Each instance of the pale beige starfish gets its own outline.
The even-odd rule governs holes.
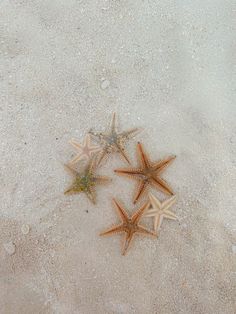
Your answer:
[[[79,151],[79,154],[76,155],[69,163],[69,164],[73,165],[77,163],[79,161],[83,159],[88,160],[92,157],[92,155],[101,151],[101,147],[94,145],[91,144],[91,136],[88,134],[87,134],[83,142],[83,144],[79,144],[78,142],[73,139],[72,139],[68,142]]]
[[[175,195],[172,197],[162,202],[160,202],[158,198],[152,195],[154,194],[149,193],[150,207],[151,208],[146,211],[145,217],[154,217],[154,230],[157,232],[160,228],[164,217],[165,218],[174,220],[178,219],[176,215],[171,211],[169,209],[176,201],[176,197]]]

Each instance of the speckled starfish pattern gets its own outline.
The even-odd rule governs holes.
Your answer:
[[[72,139],[68,142],[80,152],[69,162],[70,165],[74,165],[78,162],[82,160],[89,160],[94,154],[99,152],[101,151],[101,147],[94,145],[91,144],[91,136],[88,134],[87,134],[83,142],[83,144],[79,144],[78,142],[73,139]]]
[[[149,202],[147,202],[142,206],[130,217],[129,216],[124,208],[114,199],[113,199],[115,206],[122,221],[123,222],[117,225],[116,225],[101,233],[100,235],[112,235],[118,233],[125,233],[125,237],[122,251],[122,255],[125,255],[128,249],[135,234],[139,234],[147,236],[152,236],[157,237],[157,234],[154,232],[145,228],[145,227],[139,224],[139,222],[143,215],[146,209],[149,204]]]
[[[74,178],[72,185],[63,193],[68,194],[75,194],[80,193],[82,192],[86,194],[90,201],[94,204],[96,203],[96,196],[95,189],[96,185],[106,183],[110,181],[109,177],[97,175],[95,174],[96,170],[96,157],[93,157],[89,162],[88,164],[82,172],[78,172],[76,169],[69,165],[65,165],[65,168],[71,173]]]
[[[160,161],[151,162],[149,157],[145,151],[141,143],[138,143],[137,148],[139,160],[139,167],[135,168],[124,168],[115,170],[116,173],[127,176],[138,181],[139,185],[138,185],[136,194],[135,194],[133,202],[135,203],[144,195],[147,190],[147,188],[151,186],[159,190],[164,193],[169,195],[173,195],[173,192],[171,188],[160,176],[162,173],[170,164],[177,156],[171,156],[164,159]]]
[[[109,131],[104,133],[96,133],[91,130],[88,132],[98,140],[102,147],[102,148],[99,159],[98,158],[98,163],[99,165],[104,158],[104,157],[108,156],[113,153],[119,153],[126,161],[126,162],[130,163],[129,159],[125,151],[125,145],[127,141],[137,135],[141,130],[142,129],[134,128],[132,129],[127,131],[119,132],[117,131],[116,122],[116,115],[117,114],[113,113],[112,119]]]
[[[164,218],[173,220],[177,220],[177,216],[169,209],[172,206],[176,203],[176,197],[175,195],[168,199],[162,202],[156,197],[153,194],[149,193],[150,208],[146,211],[145,216],[146,217],[153,217],[154,219],[154,229],[157,233],[158,232],[160,228]]]

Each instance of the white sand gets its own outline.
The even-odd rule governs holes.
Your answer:
[[[53,0],[12,1],[2,0],[0,4],[0,120],[1,148],[0,164],[1,186],[0,230],[0,313],[7,314],[55,313],[60,314],[122,313],[159,314],[231,314],[235,313],[236,277],[236,254],[235,143],[236,97],[233,70],[235,63],[235,1],[217,0],[213,1],[119,0]],[[66,196],[62,193],[71,181],[61,164],[70,159],[74,150],[67,142],[72,137],[81,141],[90,127],[100,131],[108,124],[113,110],[119,114],[119,124],[122,129],[140,126],[146,130],[138,136],[154,160],[175,153],[178,158],[163,175],[178,195],[178,202],[172,209],[180,218],[180,222],[164,221],[158,240],[137,237],[126,257],[121,256],[121,235],[103,239],[98,236],[100,231],[119,221],[111,203],[112,196],[121,200],[130,211],[134,210],[131,200],[135,183],[112,174],[114,168],[126,165],[115,155],[99,172],[113,176],[113,184],[98,189],[98,204],[93,207],[84,196]],[[135,164],[135,141],[131,141],[126,149]],[[14,254],[9,254],[5,248],[11,242],[14,246]]]

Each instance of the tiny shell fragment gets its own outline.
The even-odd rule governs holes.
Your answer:
[[[30,229],[29,225],[25,224],[23,226],[22,224],[21,231],[24,235],[27,235],[29,233]]]

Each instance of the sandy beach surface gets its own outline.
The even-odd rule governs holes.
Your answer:
[[[236,2],[225,0],[205,1],[127,0],[2,0],[0,4],[0,130],[1,137],[0,164],[1,191],[0,220],[0,314],[7,314],[201,314],[235,314],[236,304],[236,113],[235,31]],[[98,173],[112,177],[112,183],[97,188],[97,204],[93,205],[84,195],[63,195],[72,179],[62,165],[75,156],[76,151],[68,142],[72,137],[81,143],[89,129],[103,132],[109,125],[113,111],[116,112],[119,131],[139,127],[144,130],[127,143],[126,150],[133,166],[137,166],[136,145],[140,140],[153,161],[175,154],[177,158],[162,175],[177,194],[177,203],[171,208],[180,220],[164,220],[158,239],[139,236],[135,238],[126,256],[121,255],[122,234],[100,238],[99,233],[113,224],[120,223],[112,202],[113,197],[120,201],[131,215],[142,202],[134,206],[132,200],[135,188],[135,182],[116,175],[114,169],[128,166],[118,155],[113,155],[98,169]],[[153,194],[163,200],[168,196],[152,189]],[[152,228],[152,219],[141,220],[147,227]]]

